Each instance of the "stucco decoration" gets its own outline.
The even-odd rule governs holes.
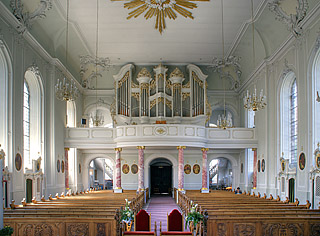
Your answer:
[[[225,77],[231,81],[231,89],[237,91],[240,87],[240,78],[242,73],[240,63],[239,64],[240,58],[235,56],[234,56],[230,56],[224,60],[219,58],[214,57],[212,61],[212,65],[209,65],[208,68],[213,70],[215,72],[219,73],[221,76],[221,78]]]
[[[101,72],[105,70],[106,68],[110,67],[110,61],[109,57],[105,58],[100,57],[96,59],[96,58],[89,55],[83,55],[85,56],[80,56],[80,74],[82,82],[82,85],[84,88],[93,89],[91,82],[94,78],[102,77]]]
[[[295,14],[290,14],[285,11],[281,6],[282,1],[283,2],[287,0],[271,0],[268,4],[269,10],[272,12],[276,15],[276,19],[286,24],[289,31],[297,38],[303,34],[303,30],[300,24],[305,17],[308,9],[308,4],[307,0],[297,0],[297,5]]]
[[[20,33],[24,33],[26,30],[30,30],[32,26],[32,25],[36,20],[45,18],[46,16],[46,12],[52,8],[52,4],[51,0],[40,0],[38,6],[33,12],[29,12],[24,10],[24,5],[22,4],[22,0],[11,0],[10,2],[10,6],[13,11],[13,15],[17,18],[20,23],[20,24],[17,28]]]
[[[315,45],[315,50],[316,52],[319,48],[320,50],[320,28],[318,32],[317,31],[318,34]]]

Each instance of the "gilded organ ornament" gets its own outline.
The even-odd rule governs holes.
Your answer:
[[[210,1],[208,0],[195,0],[191,1],[185,0],[131,0],[124,4],[124,8],[131,10],[128,15],[127,20],[131,19],[132,17],[136,18],[144,13],[144,16],[146,20],[150,19],[155,17],[155,28],[162,34],[163,30],[166,28],[166,24],[165,19],[167,18],[175,20],[178,14],[182,15],[186,18],[194,19],[192,12],[187,9],[192,9],[197,8],[197,4],[192,2],[198,1]],[[111,0],[114,1],[120,1],[118,0]]]

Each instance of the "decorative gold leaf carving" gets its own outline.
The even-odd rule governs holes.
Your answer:
[[[178,13],[186,18],[195,19],[190,11],[186,9],[192,9],[197,8],[196,4],[190,1],[186,0],[132,0],[124,4],[124,8],[131,10],[128,15],[127,19],[131,19],[132,17],[136,18],[145,12],[144,17],[147,19],[154,17],[156,18],[155,28],[162,34],[163,31],[166,27],[165,18],[167,18],[175,20],[177,17],[177,13]],[[208,0],[193,0],[196,1],[210,1]],[[114,1],[119,1],[117,0],[111,0]]]
[[[176,67],[172,73],[170,74],[170,78],[175,77],[179,77],[184,78],[184,75],[179,68]]]
[[[203,87],[203,81],[200,80],[194,71],[192,71],[192,76],[193,80],[197,82],[202,89]]]
[[[182,101],[185,101],[190,95],[190,93],[188,92],[184,93],[182,93]]]
[[[131,88],[139,88],[139,85],[134,83],[133,81],[131,84]]]
[[[157,99],[155,99],[151,101],[150,104],[150,109],[152,109],[156,104],[157,103]]]
[[[141,68],[143,69],[139,72],[137,77],[139,78],[142,77],[147,77],[151,78],[151,74],[150,73],[146,68]]]
[[[183,88],[190,88],[190,81],[188,81],[189,82],[181,87]]]
[[[139,101],[140,95],[140,93],[134,93],[133,91],[132,96],[133,97]]]
[[[121,80],[118,81],[118,87],[121,87],[124,82],[129,78],[129,71],[127,72],[126,73]]]
[[[168,109],[172,110],[172,102],[170,100],[166,99],[166,105],[170,108]]]

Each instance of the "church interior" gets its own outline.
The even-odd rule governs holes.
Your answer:
[[[320,118],[320,31],[320,0],[314,0],[47,0],[0,0],[0,165],[2,180],[0,193],[3,206],[0,210],[0,228],[6,226],[13,229],[13,235],[267,235],[320,235]],[[173,224],[183,224],[180,234],[169,234]],[[125,210],[132,212],[135,220],[122,220]],[[200,224],[188,218],[195,212],[200,214]],[[147,230],[138,223],[141,218],[148,219]],[[132,229],[127,228],[131,221],[135,222]]]

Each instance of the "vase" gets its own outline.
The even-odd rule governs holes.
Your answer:
[[[128,222],[127,224],[126,222],[126,231],[131,231],[132,226],[132,222]]]

